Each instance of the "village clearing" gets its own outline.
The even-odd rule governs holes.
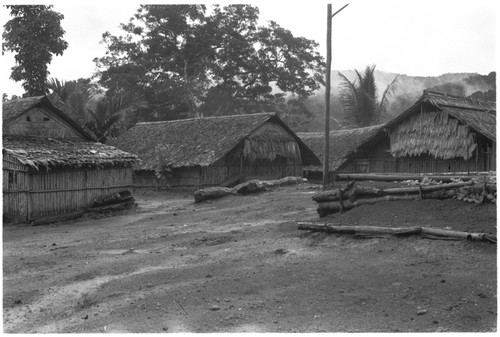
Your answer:
[[[364,237],[298,230],[298,222],[303,221],[321,224],[397,227],[416,226],[496,234],[496,205],[492,203],[478,204],[451,199],[441,200],[400,200],[361,206],[344,213],[319,218],[312,196],[320,190],[320,186],[306,183],[245,196],[231,195],[195,205],[192,193],[152,192],[135,193],[138,208],[110,216],[90,216],[62,223],[40,226],[3,226],[3,308],[4,332],[17,333],[228,332],[496,332],[497,313],[496,244],[463,240],[435,240],[414,235],[405,237]]]

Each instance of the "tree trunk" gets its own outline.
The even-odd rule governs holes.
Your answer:
[[[438,181],[445,182],[453,182],[452,178],[453,179],[457,179],[459,178],[465,181],[473,180],[471,176],[451,176],[445,175],[441,176],[435,175],[424,176],[420,175],[401,175],[367,174],[338,174],[337,177],[338,180],[352,180],[357,181],[361,180],[384,181],[394,181],[415,180],[422,181],[423,178],[426,178]]]
[[[441,190],[446,190],[458,188],[471,185],[474,183],[470,180],[469,182],[457,183],[442,184],[422,186],[418,187],[396,188],[385,189],[381,191],[383,195],[385,194],[389,195],[394,194],[408,194],[424,192],[431,192]]]
[[[343,203],[333,202],[320,202],[318,206],[317,211],[320,217],[326,216],[327,214],[336,213],[354,208],[363,205],[372,204],[380,202],[402,200],[418,200],[420,196],[385,196],[381,197],[366,199],[362,199],[354,201],[345,200]]]
[[[195,203],[199,203],[207,200],[212,199],[220,198],[227,195],[231,194],[235,194],[235,193],[232,188],[220,187],[211,187],[209,188],[201,189],[194,192],[194,195]]]
[[[328,233],[343,234],[356,234],[360,235],[367,234],[387,234],[399,236],[415,234],[419,234],[424,237],[436,239],[451,239],[449,238],[463,239],[496,243],[496,236],[491,234],[479,233],[474,233],[455,231],[423,227],[399,227],[395,228],[387,227],[363,226],[341,226],[325,224],[318,224],[302,222],[298,222],[298,229],[300,230],[323,231]]]

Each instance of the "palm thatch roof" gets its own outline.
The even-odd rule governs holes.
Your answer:
[[[368,127],[342,130],[331,131],[329,137],[329,170],[334,171],[340,167],[347,159],[350,154],[355,152],[358,146],[365,140],[377,133],[384,125],[377,125]],[[299,132],[297,134],[314,152],[320,159],[322,163],[324,159],[324,132]],[[314,169],[312,166],[310,169]]]
[[[6,126],[14,122],[15,120],[26,112],[34,108],[46,108],[67,124],[78,132],[86,140],[90,141],[95,140],[91,132],[85,130],[76,122],[71,117],[71,112],[61,99],[57,94],[49,94],[51,95],[46,95],[23,98],[21,98],[3,102],[2,107],[2,123]]]
[[[462,124],[467,125],[477,132],[496,142],[496,102],[486,101],[482,101],[475,99],[425,90],[420,99],[411,107],[404,112],[397,116],[387,123],[386,127],[390,128],[409,116],[420,111],[420,107],[424,104],[431,104],[437,111],[442,111],[459,120]]]
[[[62,140],[47,138],[20,136],[3,136],[3,154],[10,154],[24,165],[28,165],[35,169],[43,167],[48,169],[56,167],[80,167],[84,166],[99,167],[119,166],[130,167],[139,159],[134,155],[115,148],[111,146],[96,142],[74,142],[67,140]]]
[[[142,163],[136,168],[147,170],[158,170],[160,159],[162,164],[170,168],[201,166],[208,166],[222,158],[255,131],[266,123],[276,123],[288,132],[298,144],[304,165],[319,165],[319,159],[274,113],[261,113],[257,114],[224,116],[156,122],[145,122],[137,124],[115,140],[110,141],[111,144],[125,151],[137,154]]]
[[[391,152],[395,157],[416,156],[423,154],[429,154],[436,158],[449,159],[457,157],[470,158],[475,150],[477,142],[471,130],[480,134],[496,143],[496,103],[478,100],[429,91],[424,91],[423,96],[410,108],[387,123],[385,128],[390,138]]]

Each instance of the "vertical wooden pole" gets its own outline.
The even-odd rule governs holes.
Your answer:
[[[327,8],[327,49],[326,68],[325,91],[325,135],[324,139],[323,172],[323,187],[327,186],[329,182],[329,148],[330,118],[330,92],[331,70],[331,37],[332,15],[332,5],[328,3]]]

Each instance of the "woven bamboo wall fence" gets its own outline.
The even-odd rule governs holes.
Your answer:
[[[45,172],[34,171],[18,173],[16,186],[12,185],[10,189],[4,185],[3,193],[4,199],[4,217],[13,222],[25,222],[37,218],[75,211],[91,207],[95,201],[102,198],[124,190],[132,191],[132,168],[120,168],[107,169],[93,169],[67,170],[63,171],[53,170]],[[11,168],[6,168],[4,156],[4,178],[10,174]]]
[[[12,222],[17,223],[26,221],[28,210],[27,191],[29,188],[29,175],[25,166],[20,163],[8,153],[3,153],[3,217],[4,222]]]

